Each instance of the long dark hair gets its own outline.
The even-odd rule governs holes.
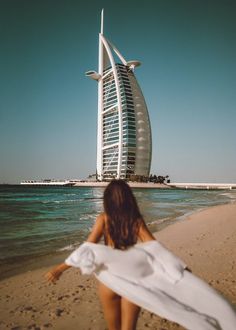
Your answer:
[[[142,221],[142,217],[138,206],[135,198],[129,185],[123,180],[112,180],[105,189],[104,194],[104,210],[106,214],[107,218],[107,230],[110,237],[115,248],[120,249],[124,249],[135,244],[137,241],[138,230]]]

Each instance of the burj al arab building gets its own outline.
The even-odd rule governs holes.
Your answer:
[[[91,71],[86,72],[86,76],[90,77],[98,82],[98,115],[97,138],[97,179],[103,181],[108,181],[113,178],[129,180],[132,175],[143,176],[149,176],[150,171],[152,150],[151,127],[146,103],[143,95],[133,71],[141,64],[138,60],[127,61],[118,50],[103,34],[103,9],[101,16],[101,31],[99,34],[99,65],[98,72]]]

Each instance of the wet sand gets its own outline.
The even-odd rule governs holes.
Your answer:
[[[26,272],[0,281],[0,329],[31,329],[92,330],[107,330],[96,291],[96,280],[90,276],[81,276],[78,269],[71,269],[66,272],[56,285],[46,283],[43,276],[49,267]],[[236,305],[236,263],[235,259],[236,251],[236,204],[231,204],[213,207],[193,214],[185,219],[167,227],[156,234],[157,239],[185,261],[195,274],[201,277],[225,296],[232,303]],[[183,329],[182,327],[160,318],[146,311],[142,311],[138,323],[137,330],[148,329],[158,330]]]

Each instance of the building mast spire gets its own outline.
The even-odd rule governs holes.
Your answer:
[[[102,9],[101,14],[101,29],[100,33],[103,34],[103,28],[104,22],[103,24],[104,20],[104,9]]]
[[[103,76],[104,66],[104,48],[102,40],[103,35],[104,15],[104,9],[102,9],[101,14],[101,29],[99,35],[99,50],[98,69],[98,73],[100,77],[98,80],[98,112],[97,133],[97,167],[98,179],[101,180],[103,179],[102,163],[103,157],[103,149],[102,151],[103,143],[103,122],[102,118],[103,104],[103,80],[100,78]]]

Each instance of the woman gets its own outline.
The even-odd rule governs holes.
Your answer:
[[[150,241],[155,239],[146,226],[141,214],[135,198],[128,184],[122,180],[112,180],[105,189],[103,199],[105,212],[100,214],[97,218],[94,226],[86,242],[94,243],[98,243],[103,236],[105,244],[115,249],[125,250],[135,245],[138,240],[145,242]],[[100,282],[99,283],[98,292],[103,308],[105,317],[109,330],[135,330],[140,308],[125,298],[119,295]],[[58,280],[64,271],[72,266],[63,263],[46,274],[47,279],[52,282]]]
[[[112,180],[104,191],[104,213],[99,215],[87,241],[71,254],[64,263],[56,267],[46,275],[49,281],[53,282],[59,279],[62,273],[71,266],[80,268],[82,273],[95,275],[99,281],[99,294],[109,330],[135,330],[140,310],[140,306],[162,317],[178,323],[187,329],[196,330],[236,330],[236,314],[231,305],[216,291],[205,282],[188,271],[185,263],[157,241],[147,228],[141,215],[134,196],[128,184],[121,180]],[[103,237],[106,245],[96,244]],[[137,244],[138,240],[145,242]]]

